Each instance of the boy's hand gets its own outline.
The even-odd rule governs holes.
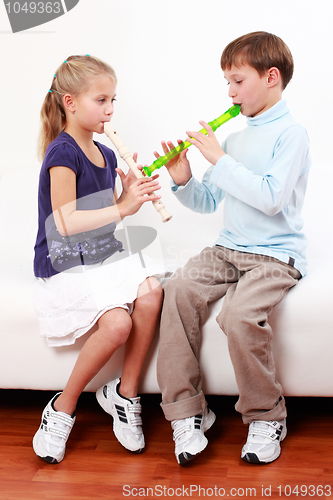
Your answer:
[[[192,175],[190,164],[186,156],[187,148],[178,155],[170,160],[165,165],[170,175],[176,184],[180,186],[186,184],[191,179]],[[168,153],[176,146],[170,141],[167,142],[163,141],[161,143],[164,154]],[[155,150],[154,155],[157,159],[161,156]],[[178,140],[178,145],[184,141]]]
[[[203,155],[211,164],[215,165],[217,162],[225,153],[218,142],[214,133],[210,125],[204,121],[199,122],[207,131],[207,135],[200,132],[196,132],[186,131],[189,137],[185,140],[196,146]]]

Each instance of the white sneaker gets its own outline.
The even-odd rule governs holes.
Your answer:
[[[120,443],[127,449],[135,453],[141,453],[145,446],[145,442],[142,427],[141,410],[140,397],[127,399],[119,394],[118,390],[120,383],[120,379],[118,378],[101,387],[96,393],[97,401],[104,410],[113,417],[113,432]]]
[[[73,426],[76,418],[75,413],[71,416],[63,412],[56,411],[53,406],[54,402],[61,393],[57,393],[54,397],[47,405],[43,411],[41,424],[33,439],[33,448],[37,456],[49,463],[56,464],[62,461],[65,455],[66,443]]]
[[[257,464],[262,463],[268,463],[272,462],[278,458],[281,452],[280,443],[287,435],[286,419],[279,421],[266,421],[258,420],[250,422],[247,441],[242,450],[241,457],[244,461]]]
[[[213,424],[216,418],[215,414],[210,410],[207,407],[204,413],[184,419],[171,421],[171,425],[173,430],[173,439],[175,442],[175,454],[178,463],[182,465],[193,459],[198,454],[202,452],[206,448],[208,441],[204,434]]]

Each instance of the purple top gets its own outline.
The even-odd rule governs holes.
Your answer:
[[[38,206],[38,232],[35,247],[34,270],[35,276],[43,278],[52,276],[62,271],[78,265],[97,262],[122,249],[122,244],[113,236],[116,226],[115,222],[96,230],[69,236],[61,236],[56,228],[52,211],[50,188],[50,179],[49,168],[56,166],[64,166],[74,170],[76,177],[77,209],[82,210],[98,209],[110,206],[114,203],[113,196],[115,184],[117,160],[113,151],[100,143],[95,142],[105,159],[106,167],[102,168],[95,165],[89,160],[72,137],[65,132],[61,132],[57,138],[48,146],[39,177]]]

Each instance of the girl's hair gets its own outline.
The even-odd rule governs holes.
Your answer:
[[[292,78],[294,66],[292,55],[288,47],[282,39],[275,35],[262,31],[258,31],[244,35],[236,39],[227,45],[224,50],[221,57],[221,66],[222,70],[226,69],[230,69],[233,64],[239,66],[246,63],[256,69],[261,77],[270,67],[275,67],[279,69],[282,78],[283,90]]]
[[[87,91],[92,83],[101,77],[106,75],[112,78],[116,84],[117,79],[114,70],[107,64],[95,57],[74,55],[69,57],[60,66],[54,75],[51,86],[45,98],[40,112],[41,120],[41,128],[39,136],[38,151],[40,159],[44,158],[47,147],[60,133],[65,128],[66,122],[66,116],[63,104],[63,95],[70,94],[73,96],[77,96]]]

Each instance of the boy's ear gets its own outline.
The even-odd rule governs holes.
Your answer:
[[[279,69],[275,67],[273,67],[268,70],[267,78],[267,82],[269,87],[273,87],[281,82],[281,77]]]
[[[69,94],[65,94],[63,97],[63,102],[65,110],[67,110],[73,113],[74,111],[75,113],[75,105],[73,97]]]

